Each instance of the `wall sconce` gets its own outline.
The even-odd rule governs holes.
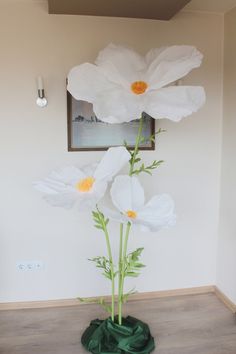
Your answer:
[[[42,108],[48,105],[46,104],[48,103],[46,98],[45,95],[44,87],[43,83],[43,79],[40,75],[37,79],[37,84],[38,96],[36,102],[37,105]]]

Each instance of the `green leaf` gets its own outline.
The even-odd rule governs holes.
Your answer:
[[[134,290],[136,289],[134,287],[133,289],[128,292],[129,293],[123,294],[122,299],[122,303],[128,302],[127,301],[129,296],[134,294],[138,292]]]
[[[140,273],[132,272],[126,272],[126,277],[137,277],[141,274]]]
[[[145,164],[143,162],[142,165],[137,169],[133,171],[132,175],[137,175],[143,172],[148,174],[151,175],[152,175],[151,171],[159,167],[164,161],[162,160],[156,161],[158,160],[154,160],[152,164],[147,166],[143,165]]]
[[[141,268],[145,267],[145,265],[140,262],[140,258],[144,248],[139,248],[134,251],[130,253],[126,256],[124,268],[125,272],[124,271],[125,277],[135,277],[139,276]]]
[[[97,299],[95,298],[83,298],[79,297],[77,298],[80,302],[85,303],[97,303]]]
[[[104,298],[100,298],[99,302],[98,303],[109,313],[113,312],[112,311],[112,309],[110,305],[109,305],[105,302]]]
[[[135,266],[135,268],[142,268],[146,267],[144,264],[140,263],[136,263]]]
[[[94,225],[95,227],[95,228],[103,230],[103,227],[99,225],[94,224],[96,225]]]
[[[105,232],[106,230],[106,228],[109,222],[109,218],[105,219],[104,214],[99,211],[98,207],[97,206],[97,211],[92,211],[93,221],[94,219],[95,225],[94,223],[95,228],[102,230]]]
[[[79,297],[77,298],[80,302],[85,303],[96,303],[100,305],[109,313],[111,313],[111,306],[106,303],[104,299],[105,298],[96,299],[98,298],[81,298]]]
[[[93,258],[87,259],[90,261],[95,263],[96,268],[102,269],[102,275],[107,278],[107,279],[112,280],[112,272],[110,260],[108,259],[104,256],[98,256]],[[114,278],[116,276],[118,272],[115,272],[114,274]]]

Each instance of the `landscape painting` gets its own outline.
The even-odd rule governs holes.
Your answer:
[[[135,120],[129,123],[113,124],[106,123],[98,120],[93,111],[92,104],[85,101],[75,100],[68,91],[67,96],[68,130],[68,151],[77,151],[106,150],[110,147],[123,145],[125,140],[130,148],[134,147],[139,125],[139,120]],[[155,120],[147,115],[144,116],[143,132],[143,136],[147,139],[140,147],[141,150],[154,150],[155,146],[154,142],[148,140],[149,137],[155,133]]]

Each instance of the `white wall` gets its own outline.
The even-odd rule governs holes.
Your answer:
[[[236,163],[235,159],[236,143],[236,110],[235,106],[236,96],[236,45],[235,41],[236,31],[236,8],[225,15],[225,20],[224,71],[224,104],[223,127],[222,167],[221,197],[220,220],[218,256],[217,279],[217,284],[222,291],[236,304],[236,222],[235,211],[236,189]]]
[[[83,165],[100,159],[102,152],[67,153],[65,78],[70,68],[85,61],[93,61],[99,51],[111,41],[129,45],[143,53],[153,47],[175,44],[189,44],[197,46],[205,55],[203,66],[192,73],[184,80],[184,84],[203,85],[207,93],[207,103],[201,111],[177,124],[164,120],[156,124],[169,131],[160,138],[157,151],[142,153],[146,161],[159,158],[167,161],[153,177],[143,177],[148,196],[157,192],[169,192],[176,202],[178,222],[176,227],[156,234],[132,234],[130,247],[145,246],[144,262],[148,265],[141,277],[135,281],[138,291],[152,291],[215,284],[216,257],[219,198],[222,107],[222,61],[223,19],[221,15],[182,12],[169,22],[145,20],[101,18],[48,15],[45,1],[9,1],[1,0],[0,5],[0,48],[1,52],[0,109],[0,150],[1,172],[0,197],[0,301],[20,301],[90,296],[109,293],[109,286],[86,259],[105,253],[105,243],[102,235],[93,228],[89,215],[55,208],[45,203],[31,185],[32,181],[47,175],[53,168],[67,164]],[[44,75],[49,104],[47,108],[39,109],[36,105],[35,77],[40,74]],[[16,263],[23,260],[42,260],[46,266],[40,273],[19,273],[16,268]],[[114,243],[118,237],[118,230],[112,224],[112,237]]]

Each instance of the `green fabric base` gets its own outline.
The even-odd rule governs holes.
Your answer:
[[[81,340],[82,344],[86,350],[94,354],[133,354],[137,353],[142,354],[150,354],[155,348],[154,340],[150,333],[148,325],[139,320],[129,316],[127,318],[123,318],[122,325],[118,325],[117,317],[114,322],[109,318],[105,320],[100,320],[98,319],[91,321],[90,325],[83,334]]]

